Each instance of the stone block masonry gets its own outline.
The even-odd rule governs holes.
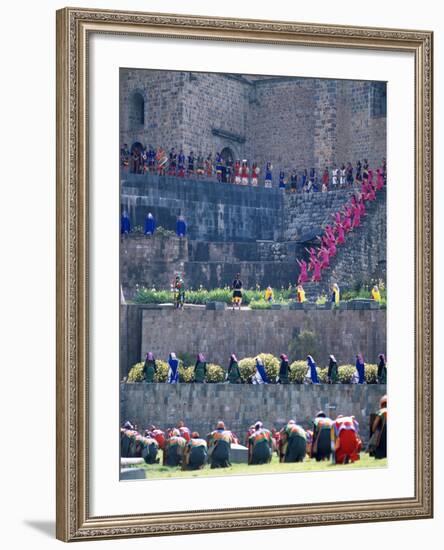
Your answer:
[[[206,156],[226,149],[234,159],[246,158],[259,163],[262,179],[266,162],[271,161],[275,170],[274,177],[276,182],[279,170],[289,171],[313,167],[320,173],[327,166],[368,159],[373,167],[379,166],[386,153],[385,84],[376,82],[301,78],[281,76],[264,76],[130,69],[120,69],[120,141],[129,145],[139,141],[144,146],[184,148],[186,155],[191,149]]]
[[[187,239],[157,234],[153,237],[132,235],[121,242],[121,281],[126,297],[134,295],[135,285],[160,288],[167,288],[178,271],[184,273],[187,288],[202,286],[207,289],[229,285],[239,271],[246,288],[271,286],[278,288],[295,284],[298,272],[296,259],[304,256],[305,240],[321,232],[321,228],[332,221],[332,214],[343,207],[353,192],[352,188],[325,193],[289,194],[276,189],[253,188],[202,180],[198,181],[168,177],[130,175],[122,181],[122,208],[130,213],[133,226],[143,226],[146,214],[150,211],[155,215],[158,225],[174,231],[177,216],[183,213],[188,225]],[[341,289],[350,288],[357,282],[368,282],[371,277],[378,275],[385,281],[386,229],[385,191],[379,193],[377,203],[369,206],[369,214],[358,231],[349,236],[345,247],[340,247],[331,276],[339,282]],[[329,276],[324,277],[326,288],[332,281]]]
[[[149,350],[159,358],[166,359],[171,351],[178,353],[185,352],[193,354],[204,353],[209,361],[227,368],[230,354],[234,352],[239,358],[255,356],[263,351],[277,356],[288,351],[290,341],[303,330],[313,331],[319,339],[319,356],[315,358],[320,368],[328,364],[328,355],[333,352],[339,364],[354,363],[356,353],[362,352],[366,362],[376,363],[379,352],[386,354],[386,310],[343,311],[339,310],[281,310],[209,311],[204,309],[188,308],[178,311],[139,305],[121,306],[120,326],[121,342],[120,368],[121,378],[126,376],[131,366],[142,359]]]
[[[294,419],[306,429],[312,428],[312,419],[319,410],[323,410],[334,419],[338,414],[348,415],[353,414],[360,424],[360,433],[365,445],[368,440],[370,414],[379,410],[379,398],[386,393],[386,385],[290,385],[286,386],[278,385],[257,386],[245,385],[207,384],[180,384],[176,385],[140,383],[136,384],[120,384],[120,417],[121,423],[127,420],[134,422],[141,429],[153,424],[163,429],[174,426],[182,419],[189,428],[198,431],[203,437],[213,430],[217,421],[223,419],[227,427],[236,433],[243,444],[248,427],[260,419],[267,428],[280,429],[288,420]]]

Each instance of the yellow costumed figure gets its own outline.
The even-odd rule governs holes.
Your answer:
[[[303,285],[298,285],[297,288],[297,302],[302,303],[306,301],[305,292],[302,286]]]
[[[372,297],[372,299],[378,302],[382,301],[381,300],[381,295],[378,287],[375,285],[372,289],[371,293]]]
[[[331,288],[332,288],[331,302],[336,303],[334,304],[339,304],[340,300],[340,290],[338,284],[334,283]]]

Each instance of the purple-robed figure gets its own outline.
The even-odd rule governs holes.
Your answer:
[[[129,234],[131,231],[131,222],[129,217],[126,211],[125,210],[122,214],[121,219],[121,234]]]
[[[186,223],[182,215],[178,217],[176,224],[176,232],[177,236],[181,237],[185,237],[187,228]]]
[[[317,371],[316,364],[312,356],[308,354],[307,359],[307,364],[308,368],[307,372],[307,376],[311,381],[311,383],[316,384],[320,383],[319,382]]]
[[[356,357],[356,369],[358,376],[358,383],[360,384],[364,384],[365,382],[365,366],[362,354],[358,354]]]
[[[144,230],[145,235],[153,235],[155,231],[156,227],[156,223],[155,219],[151,213],[152,212],[148,213],[145,219],[145,223]]]

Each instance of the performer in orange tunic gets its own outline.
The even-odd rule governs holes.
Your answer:
[[[360,452],[362,447],[362,443],[358,435],[359,429],[359,425],[353,416],[349,416],[345,417],[340,414],[333,423],[331,430],[332,448],[334,451],[333,456],[336,464],[346,464],[350,462],[354,462],[360,459]]]

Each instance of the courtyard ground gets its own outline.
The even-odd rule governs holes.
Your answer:
[[[193,471],[182,471],[179,467],[175,468],[164,466],[161,464],[150,465],[146,464],[142,466],[146,471],[146,479],[161,479],[184,478],[241,475],[280,473],[287,473],[317,471],[326,471],[347,470],[361,468],[381,468],[387,466],[387,459],[376,460],[365,453],[361,453],[361,459],[353,464],[341,465],[334,465],[329,461],[318,462],[314,459],[307,459],[301,463],[279,463],[277,456],[274,454],[270,464],[260,465],[234,464],[229,468],[221,469],[212,469],[207,465],[203,470]],[[162,462],[162,452],[159,452],[160,462]]]

